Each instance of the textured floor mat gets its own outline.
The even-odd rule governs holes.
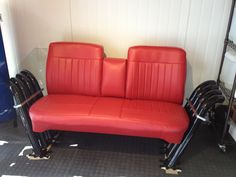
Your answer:
[[[31,151],[30,145],[22,127],[14,128],[11,123],[0,124],[0,141],[8,142],[0,146],[0,175],[52,177],[68,176],[71,177],[161,177],[170,176],[163,173],[159,167],[160,163],[158,159],[162,156],[159,154],[160,140],[154,139],[132,137],[82,133],[62,132],[57,143],[53,146],[52,151],[51,159],[40,161],[30,161],[24,156]],[[215,138],[211,130],[207,127],[203,127],[195,137],[182,158],[180,165],[184,171],[178,176],[183,177],[236,177],[236,149],[232,148],[225,154],[221,153],[217,147]],[[25,151],[22,150],[26,147]]]

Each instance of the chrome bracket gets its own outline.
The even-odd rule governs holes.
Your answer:
[[[23,107],[23,106],[34,98],[41,93],[44,89],[43,88],[41,89],[40,90],[36,92],[24,101],[21,103],[17,105],[14,105],[13,108],[17,109]]]

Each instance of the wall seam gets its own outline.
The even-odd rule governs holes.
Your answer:
[[[187,19],[187,23],[184,37],[184,47],[186,50],[187,36],[189,28],[189,23],[191,10],[192,4],[192,0],[190,0],[189,3],[188,14]]]
[[[202,61],[201,66],[201,68],[204,68],[206,60],[206,59],[210,59],[207,57],[209,50],[209,44],[210,46],[209,41],[210,35],[209,35],[212,28],[212,22],[213,14],[215,6],[215,1],[212,1],[213,5],[212,3],[211,11],[210,20],[208,28],[207,35],[206,45]],[[203,74],[203,73],[204,72],[200,73],[200,79],[201,81],[204,75]]]
[[[69,10],[70,18],[69,16],[70,20],[70,28],[71,36],[71,40],[74,41],[73,36],[73,31],[72,18],[72,9],[71,5],[72,7],[72,2],[71,1],[73,0],[69,0]]]

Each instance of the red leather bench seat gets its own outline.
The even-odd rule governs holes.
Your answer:
[[[38,132],[42,132],[46,130],[59,130],[88,132],[103,133],[123,135],[149,137],[163,139],[170,143],[180,143],[189,123],[188,117],[182,105],[184,91],[186,72],[186,54],[182,49],[170,47],[153,47],[139,46],[130,48],[128,54],[128,59],[104,59],[103,47],[98,45],[91,44],[60,42],[50,44],[47,62],[47,85],[48,95],[42,98],[33,104],[29,111],[33,127],[33,131]]]
[[[113,134],[145,137],[160,138],[173,143],[179,143],[188,125],[188,118],[183,108],[179,105],[166,102],[143,100],[135,100],[107,97],[96,97],[76,95],[49,95],[37,101],[31,108],[30,113],[33,125],[33,130],[37,132],[42,132],[46,130],[63,130],[72,131],[89,132]]]

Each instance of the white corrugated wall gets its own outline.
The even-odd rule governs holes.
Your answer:
[[[30,63],[38,62],[45,63],[46,51],[49,42],[61,40],[70,41],[78,41],[98,43],[103,45],[108,56],[117,57],[126,57],[128,47],[135,45],[168,45],[182,47],[187,51],[188,66],[188,70],[186,95],[188,95],[197,84],[208,79],[216,79],[218,71],[228,19],[231,4],[231,0],[49,0],[10,0],[14,23],[16,27],[16,32],[18,48],[20,56],[20,61],[24,67],[33,67],[34,73],[37,68]],[[44,74],[39,74],[38,77],[44,77]]]
[[[3,38],[5,52],[8,65],[9,75],[10,77],[14,77],[17,72],[19,71],[18,62],[18,57],[17,52],[15,39],[14,32],[14,26],[12,22],[12,19],[10,7],[8,0],[0,0],[0,12],[2,20],[0,21],[1,31]]]

